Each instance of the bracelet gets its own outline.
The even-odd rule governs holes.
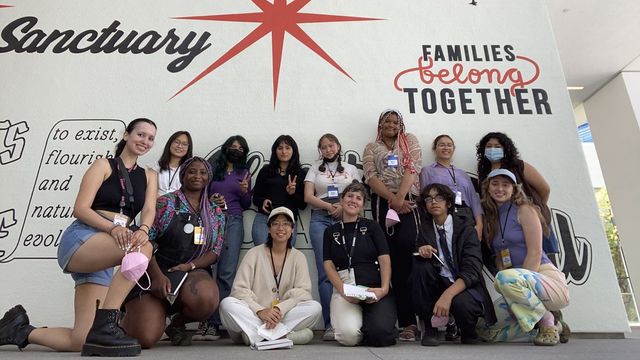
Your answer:
[[[112,236],[112,231],[116,228],[122,226],[117,224],[115,226],[114,224],[108,232],[110,236],[111,234]]]
[[[140,227],[136,230],[144,232],[148,237],[149,235],[148,231],[143,229]]]
[[[192,271],[196,269],[196,265],[192,262],[190,262],[191,268],[190,272],[191,271]]]
[[[149,226],[145,224],[141,224],[139,227],[139,228],[143,227],[143,226],[147,228],[147,231],[150,230],[150,226]]]

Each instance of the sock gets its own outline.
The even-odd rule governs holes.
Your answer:
[[[544,326],[549,327],[554,326],[554,317],[552,313],[548,311],[547,311],[538,323],[540,326]]]

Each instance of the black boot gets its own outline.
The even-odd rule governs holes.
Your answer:
[[[136,339],[127,336],[123,329],[118,325],[119,315],[119,311],[114,309],[97,309],[93,324],[88,334],[81,353],[82,356],[107,356],[111,357],[132,356],[138,356],[141,352],[141,347]]]
[[[421,345],[424,346],[438,346],[440,343],[438,337],[438,329],[431,326],[430,322],[425,321],[425,324],[423,332],[423,336],[421,340]]]
[[[17,345],[19,349],[22,349],[28,345],[28,337],[34,327],[29,324],[29,319],[24,308],[20,305],[17,305],[6,312],[0,322],[0,346],[12,344]]]

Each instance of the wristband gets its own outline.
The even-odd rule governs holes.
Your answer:
[[[145,230],[141,228],[139,228],[136,230],[144,232],[148,237],[149,235],[148,231]]]
[[[140,227],[141,229],[143,226],[147,228],[147,231],[150,230],[150,226],[149,226],[145,224],[141,224]]]
[[[110,236],[111,234],[112,236],[112,231],[116,228],[122,226],[118,224],[115,225],[114,224],[108,232]]]

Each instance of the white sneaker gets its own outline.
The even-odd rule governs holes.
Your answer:
[[[304,328],[304,329],[293,331],[286,335],[286,338],[292,341],[294,345],[303,345],[308,343],[312,340],[314,335],[312,330],[308,328]]]

